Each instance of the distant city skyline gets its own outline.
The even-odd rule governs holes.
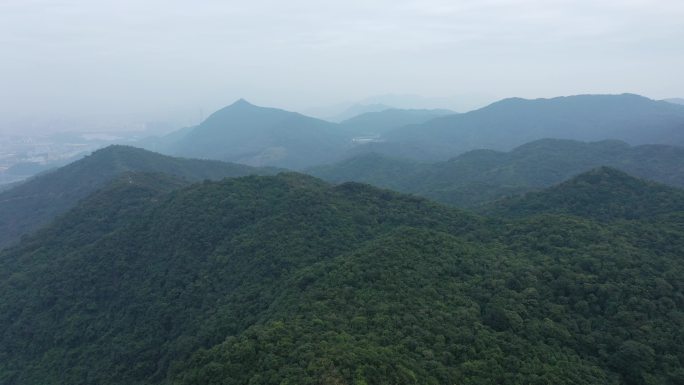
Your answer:
[[[6,0],[0,3],[0,46],[4,54],[0,66],[0,135],[27,128],[12,128],[12,122],[64,119],[127,121],[168,121],[179,125],[190,124],[241,97],[257,104],[324,116],[325,108],[372,99],[374,95],[421,95],[431,101],[414,107],[451,108],[462,112],[505,97],[537,98],[579,94],[635,93],[656,99],[684,97],[684,77],[679,76],[684,65],[684,2],[672,0],[572,0],[428,0],[316,2],[312,0],[232,2],[213,0],[191,3],[178,0],[164,1]]]

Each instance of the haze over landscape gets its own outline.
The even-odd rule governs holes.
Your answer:
[[[0,385],[277,385],[553,384],[684,385],[684,98],[684,3],[670,0],[516,0],[289,2],[159,1],[7,0],[0,2],[0,308]]]
[[[201,117],[242,97],[260,105],[273,106],[305,113],[318,107],[359,102],[376,95],[422,95],[430,106],[413,103],[413,108],[449,108],[462,112],[502,98],[514,96],[530,98],[590,93],[636,93],[657,99],[682,96],[684,80],[675,74],[683,67],[684,5],[677,0],[569,1],[518,0],[458,1],[429,0],[317,2],[306,0],[283,2],[268,0],[244,2],[205,1],[200,4],[177,1],[4,0],[0,5],[0,33],[4,55],[0,65],[0,133],[23,132],[10,124],[25,119],[64,118],[136,121],[169,121],[182,125],[196,124]],[[41,127],[30,127],[35,134]]]

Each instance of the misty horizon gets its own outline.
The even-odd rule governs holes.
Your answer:
[[[214,1],[197,6],[156,1],[142,3],[129,1],[91,3],[80,0],[41,1],[9,0],[0,4],[0,38],[6,55],[0,66],[0,129],[4,133],[24,132],[28,127],[11,127],[30,121],[40,133],[40,121],[69,120],[110,122],[113,127],[158,120],[178,126],[196,124],[210,113],[242,97],[257,105],[272,106],[323,118],[329,109],[383,98],[372,95],[407,95],[423,101],[422,105],[390,105],[401,108],[449,108],[462,113],[507,97],[546,98],[564,95],[636,93],[656,100],[684,96],[684,79],[675,75],[683,65],[684,4],[674,1],[542,2],[538,0],[449,2],[437,0],[365,3],[358,1],[322,5],[305,0],[283,4],[267,0],[237,5]]]

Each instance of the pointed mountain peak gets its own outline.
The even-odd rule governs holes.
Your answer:
[[[232,104],[231,103],[230,107],[254,107],[254,105],[249,102],[245,99],[244,98],[240,98]]]

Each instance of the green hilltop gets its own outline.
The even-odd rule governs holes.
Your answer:
[[[482,210],[490,215],[513,217],[525,217],[542,213],[569,214],[605,221],[621,219],[655,219],[675,213],[684,213],[684,190],[679,189],[635,178],[623,172],[607,167],[601,167],[582,174],[548,189],[498,201]]]
[[[254,174],[271,174],[278,171],[274,169],[262,169],[216,161],[177,158],[171,157],[129,146],[114,145],[97,151],[86,157],[58,169],[41,174],[0,193],[0,248],[11,244],[23,235],[30,233],[48,223],[56,216],[75,206],[77,202],[108,183],[122,173],[132,171],[162,173],[191,181],[200,181],[204,179],[217,179]]]
[[[335,160],[349,145],[350,141],[345,137],[336,124],[279,109],[255,106],[242,99],[214,113],[199,125],[189,130],[168,146],[167,152],[174,155],[197,158],[212,159],[248,164],[254,166],[275,166],[294,169],[299,169]]]

